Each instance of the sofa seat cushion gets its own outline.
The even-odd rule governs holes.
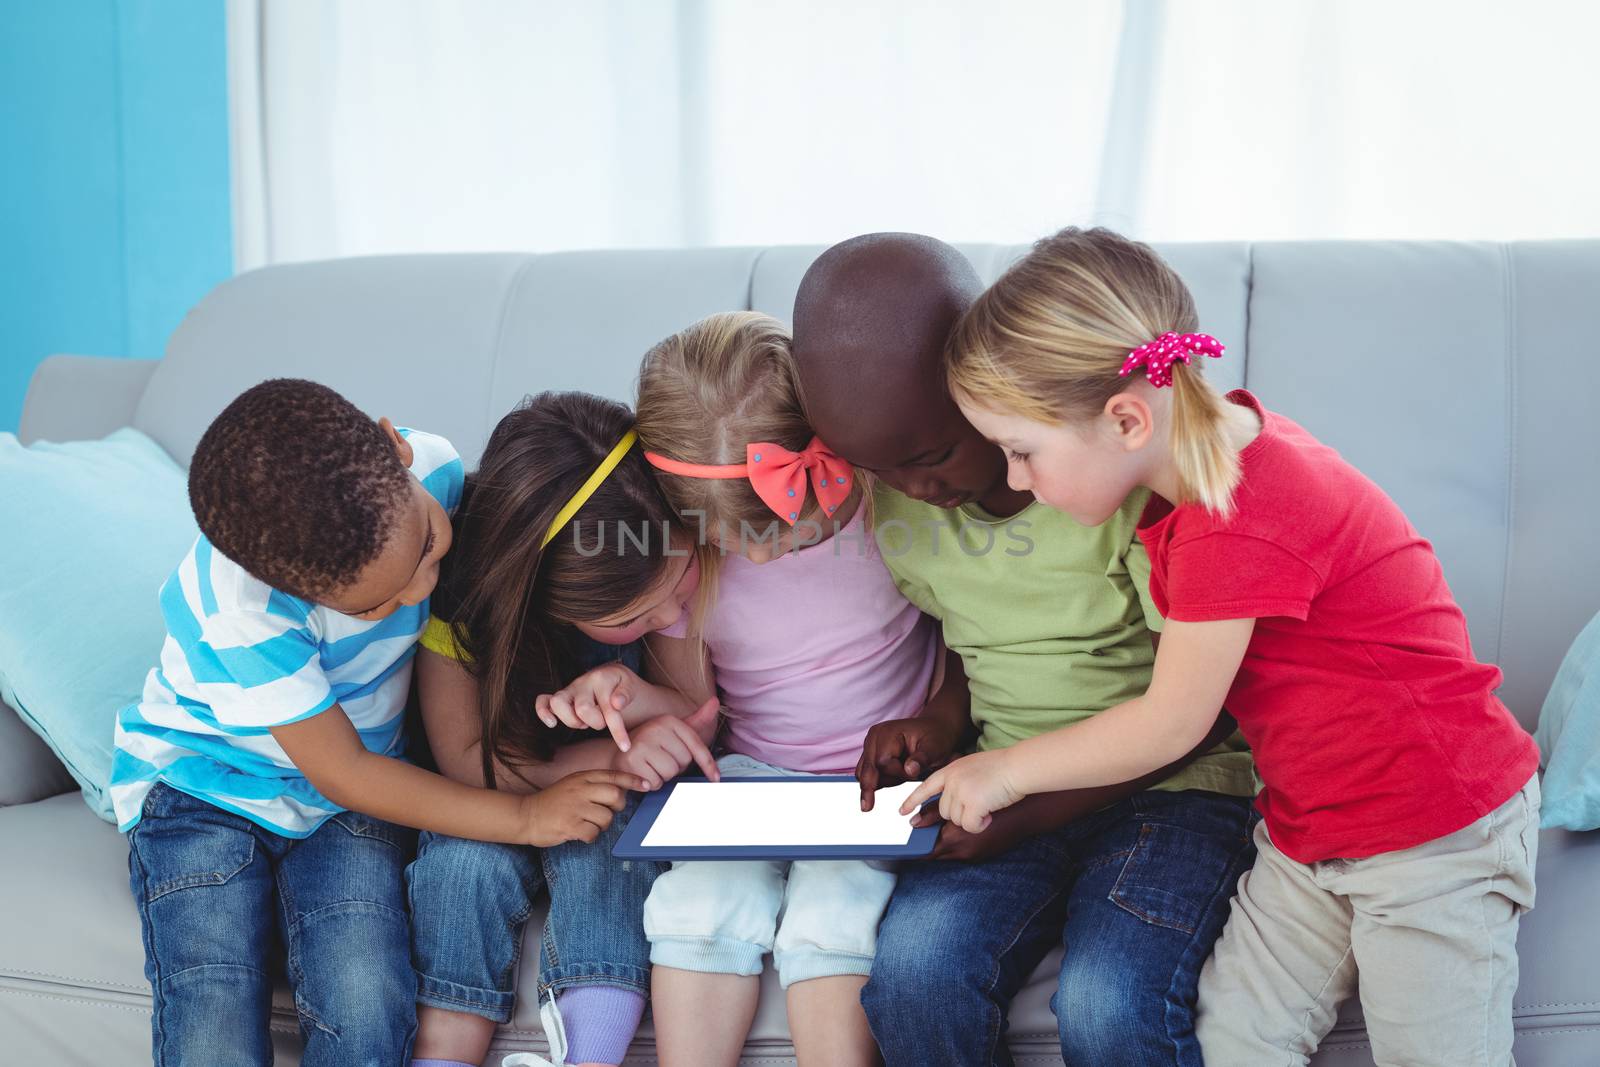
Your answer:
[[[72,794],[0,810],[0,1008],[0,1032],[8,1035],[8,1048],[61,1053],[31,1060],[67,1066],[141,1063],[148,1050],[149,1005],[138,918],[127,884],[126,844],[116,830],[97,818]],[[1516,1002],[1518,1063],[1540,1067],[1591,1066],[1600,1028],[1600,927],[1592,920],[1594,887],[1600,886],[1600,835],[1547,830],[1541,837],[1538,908],[1524,920],[1519,943],[1523,975]],[[1059,949],[1044,962],[1014,1003],[1009,1041],[1020,1065],[1058,1065],[1055,1019],[1048,1007],[1060,961]],[[782,993],[771,969],[764,974],[760,1009],[747,1047],[746,1064],[791,1062]],[[1351,1003],[1313,1063],[1318,1067],[1367,1067],[1372,1064],[1357,1005]],[[520,997],[513,1021],[500,1032],[490,1064],[512,1051],[541,1051],[545,1046],[533,996]],[[297,1024],[288,990],[280,986],[274,998],[273,1032],[280,1066],[297,1060]],[[520,984],[523,991],[535,988],[540,912],[526,931]],[[651,1062],[648,1022],[635,1045],[638,1064]],[[104,1051],[98,1058],[85,1054],[86,1026]]]

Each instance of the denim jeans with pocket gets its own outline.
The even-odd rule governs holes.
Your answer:
[[[1227,916],[1235,885],[1254,860],[1251,830],[1257,818],[1248,799],[1197,791],[1148,791],[1057,829],[1028,839],[986,863],[926,862],[905,864],[879,934],[877,958],[861,998],[888,1067],[980,1067],[1013,1063],[1005,1042],[1010,1002],[1051,947],[1064,943],[1066,953],[1053,999],[1063,1059],[1069,1067],[1202,1067],[1194,1026],[1197,979]]]
[[[306,839],[286,839],[240,816],[159,783],[146,798],[140,821],[128,832],[131,887],[140,913],[148,978],[153,989],[153,1058],[155,1067],[265,1067],[273,1062],[269,1030],[273,976],[278,960],[285,962],[305,1043],[303,1067],[391,1067],[408,1062],[416,1025],[403,873],[416,839],[411,831],[352,812],[333,815]]]

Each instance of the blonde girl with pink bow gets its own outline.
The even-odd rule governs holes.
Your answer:
[[[854,471],[815,437],[802,412],[787,331],[764,314],[741,312],[711,316],[658,344],[643,359],[637,404],[639,438],[673,509],[701,536],[703,592],[689,622],[648,637],[652,677],[671,679],[676,699],[625,693],[624,704],[693,708],[716,696],[723,707],[718,767],[722,776],[852,774],[872,725],[917,714],[942,681],[940,642],[932,622],[898,593],[867,525],[862,484]],[[859,996],[875,954],[877,928],[896,879],[888,865],[868,861],[678,862],[653,887],[643,918],[653,963],[652,994],[658,1052],[663,1066],[736,1064],[754,1018],[764,955],[772,954],[786,998],[797,1057],[803,1065],[837,1067],[878,1062]],[[608,681],[586,677],[553,698],[543,712],[572,725],[616,727],[618,705]],[[662,782],[688,766],[687,754],[633,748],[617,764]],[[942,699],[954,699],[963,677],[954,673]],[[612,729],[622,746],[631,744],[624,727]]]

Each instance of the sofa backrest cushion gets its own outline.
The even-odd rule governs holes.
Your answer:
[[[1499,244],[1382,242],[1216,243],[1159,246],[1195,291],[1203,327],[1228,343],[1230,355],[1210,373],[1220,386],[1245,386],[1334,445],[1394,497],[1436,549],[1472,627],[1477,653],[1506,669],[1505,698],[1531,724],[1563,650],[1600,603],[1600,571],[1584,560],[1600,511],[1588,484],[1600,447],[1592,310],[1600,298],[1600,241]],[[271,267],[218,286],[183,322],[139,403],[134,423],[185,463],[206,424],[235,394],[267,376],[298,375],[325,381],[371,412],[447,435],[472,465],[494,421],[525,394],[551,388],[581,388],[631,401],[639,356],[656,340],[711,311],[753,307],[788,320],[797,284],[821,247],[379,257]],[[1027,250],[1026,246],[962,245],[986,283]]]

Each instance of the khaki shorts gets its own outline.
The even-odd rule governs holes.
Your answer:
[[[1267,1067],[1305,1064],[1334,1024],[1341,1001],[1359,991],[1374,1059],[1380,1066],[1503,1067],[1512,1062],[1512,998],[1519,980],[1515,941],[1520,915],[1533,906],[1540,788],[1536,774],[1517,795],[1488,815],[1458,832],[1416,847],[1360,859],[1297,863],[1274,847],[1263,823],[1256,828],[1257,862],[1241,879],[1226,927],[1200,978],[1197,1034],[1208,1067]]]

